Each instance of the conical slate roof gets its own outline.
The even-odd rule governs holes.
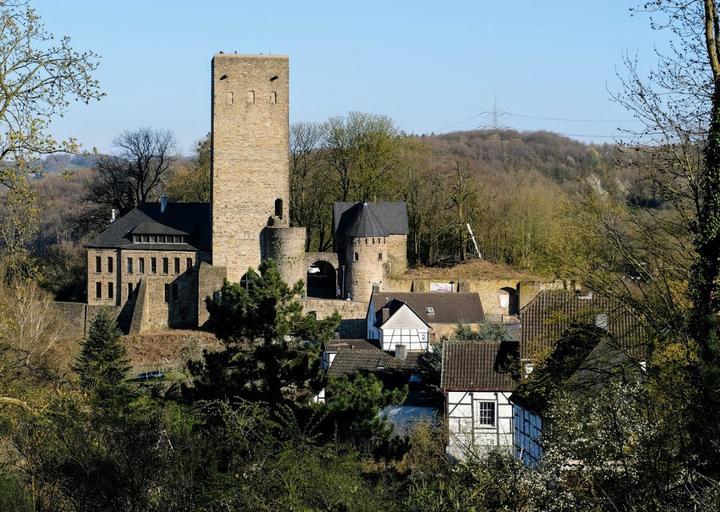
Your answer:
[[[357,203],[347,213],[349,215],[346,229],[344,231],[345,236],[357,238],[358,237],[383,237],[388,236],[388,231],[367,203]]]

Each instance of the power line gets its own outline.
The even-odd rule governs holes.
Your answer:
[[[518,113],[506,112],[506,114],[510,116],[531,119],[544,120],[568,122],[582,122],[605,123],[630,123],[637,122],[637,120],[605,119],[589,119],[567,118],[562,118],[545,116],[541,116]]]

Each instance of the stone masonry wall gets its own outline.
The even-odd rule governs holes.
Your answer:
[[[196,325],[202,327],[209,320],[209,315],[205,303],[206,297],[212,297],[215,292],[221,289],[227,276],[227,270],[223,267],[218,267],[204,262],[199,265],[198,274],[197,301],[198,306],[197,313],[197,320]]]
[[[388,258],[391,263],[389,270],[391,275],[396,275],[404,273],[407,269],[407,235],[391,235],[386,238],[386,250]]]
[[[275,213],[276,201],[281,201],[281,218],[288,219],[289,207],[289,165],[288,158],[289,136],[289,65],[287,56],[251,56],[218,54],[212,59],[212,265],[227,267],[227,278],[233,282],[238,282],[249,267],[258,268],[260,261],[260,233]]]
[[[345,288],[354,302],[355,301],[367,303],[372,293],[373,286],[377,285],[382,289],[387,289],[384,285],[384,279],[388,272],[388,263],[387,244],[384,237],[355,238],[345,245],[345,259],[347,267]]]
[[[276,261],[283,280],[291,287],[300,280],[306,285],[307,269],[305,251],[304,253],[306,229],[302,227],[267,226],[263,231],[263,241],[264,245],[263,258],[271,258]]]

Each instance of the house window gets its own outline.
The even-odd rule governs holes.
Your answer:
[[[112,257],[108,257],[107,260],[108,269],[108,273],[112,273],[113,271],[113,259]]]
[[[127,259],[127,272],[128,274],[132,274],[133,272],[133,259],[129,257]]]
[[[96,282],[96,294],[95,292],[96,299],[101,299],[102,297],[102,285],[100,282]]]
[[[144,258],[139,258],[139,273],[142,274],[145,272],[145,262]]]
[[[157,272],[157,262],[155,257],[152,257],[151,260],[151,273],[154,274]]]
[[[359,256],[357,252],[355,252],[354,255],[354,260],[355,262],[359,261]]]
[[[128,298],[132,295],[133,289],[133,285],[132,283],[128,283],[127,285],[128,293]]]
[[[173,301],[177,301],[178,299],[178,285],[177,283],[173,283],[171,288],[172,294],[172,299]]]
[[[188,270],[192,268],[193,266],[193,259],[191,258],[187,258],[186,261],[186,269]]]
[[[496,413],[495,402],[489,401],[476,401],[476,425],[488,427],[494,427],[496,423],[495,411]]]
[[[164,258],[162,259],[162,263],[163,267],[162,268],[163,274],[168,274],[169,272],[169,260],[168,258]]]
[[[380,251],[380,253],[378,253],[378,261],[382,261],[383,259],[383,255]]]
[[[96,272],[99,273],[101,272],[101,258],[100,256],[96,256],[95,259],[95,264]]]
[[[166,283],[164,286],[164,299],[165,303],[168,303],[170,300],[170,285]]]
[[[174,272],[175,274],[179,274],[180,272],[180,258],[176,258],[178,257],[174,258]]]
[[[283,213],[283,200],[279,198],[275,200],[274,208],[275,212],[275,216],[281,219],[282,219]]]
[[[113,299],[114,297],[114,284],[111,282],[109,282],[107,287],[107,291],[108,299]]]

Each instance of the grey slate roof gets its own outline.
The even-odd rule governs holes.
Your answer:
[[[616,300],[597,293],[568,290],[543,290],[520,311],[521,329],[521,357],[532,358],[549,352],[567,329],[573,324],[595,324],[597,314],[607,315],[607,331],[616,339],[619,346],[626,350],[635,357],[643,358],[645,333],[642,324],[633,316],[629,310]]]
[[[333,215],[334,231],[336,239],[343,236],[360,237],[368,237],[377,236],[382,237],[390,235],[407,235],[409,231],[407,208],[405,202],[383,202],[363,203],[335,202],[333,206]]]
[[[211,212],[209,203],[177,203],[169,202],[164,213],[160,213],[160,203],[143,203],[115,221],[88,243],[86,247],[97,248],[132,248],[158,250],[188,250],[211,251]],[[152,244],[148,243],[138,244],[133,244],[132,237],[134,230],[138,230],[155,229],[163,230],[154,234],[188,234],[188,243],[178,244]],[[145,234],[153,234],[148,230]]]
[[[335,357],[327,372],[328,377],[340,377],[360,372],[379,374],[392,372],[405,373],[413,371],[417,368],[417,360],[421,353],[417,352],[408,352],[404,360],[399,359],[377,348],[369,349],[340,350]]]
[[[353,350],[365,349],[368,350],[379,350],[379,347],[369,341],[362,339],[332,339],[325,343],[325,349],[326,351]]]
[[[451,390],[486,391],[511,391],[517,386],[510,368],[512,359],[517,357],[518,351],[518,342],[462,341],[450,341],[443,344],[443,351],[441,381],[441,387],[444,391]]]
[[[382,320],[382,308],[388,306],[392,311],[398,309],[396,301],[407,304],[422,320],[429,324],[437,323],[452,324],[462,323],[467,324],[476,324],[484,321],[484,311],[478,294],[466,292],[456,293],[422,292],[401,292],[380,291],[372,293],[372,302],[375,307],[375,322],[378,327]],[[428,307],[433,307],[434,314],[428,314]]]

